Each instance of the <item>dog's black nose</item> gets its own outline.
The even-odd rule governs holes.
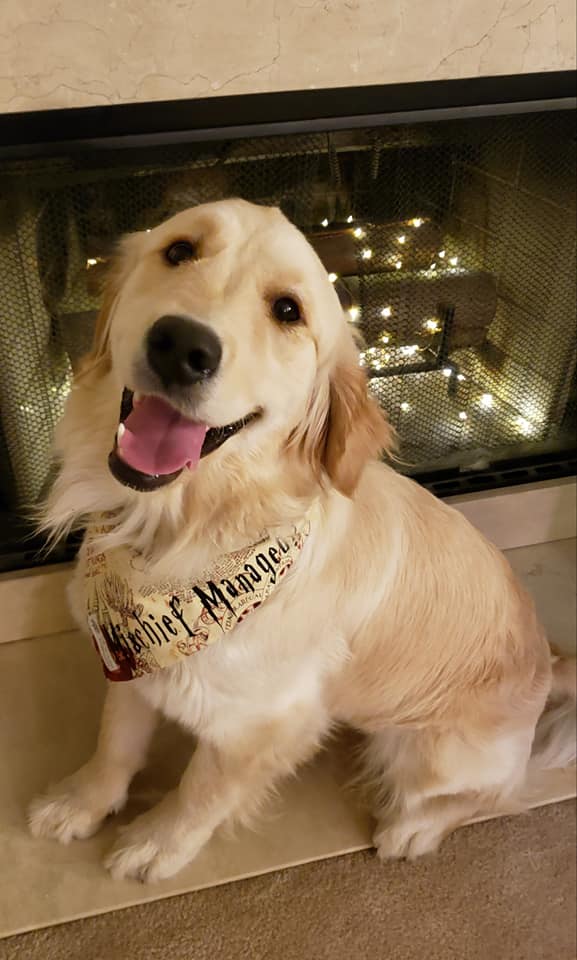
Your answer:
[[[160,318],[154,323],[147,336],[147,356],[150,367],[160,378],[165,388],[174,385],[189,386],[208,379],[213,376],[219,366],[222,354],[221,342],[214,332],[206,326],[188,317],[167,315]]]

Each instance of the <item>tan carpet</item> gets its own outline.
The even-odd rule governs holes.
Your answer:
[[[575,910],[576,876],[576,824],[575,801],[538,809],[525,816],[488,822],[465,828],[449,838],[436,858],[421,862],[380,864],[372,853],[359,853],[140,906],[0,941],[0,960],[241,960],[429,960],[574,960],[577,953]]]

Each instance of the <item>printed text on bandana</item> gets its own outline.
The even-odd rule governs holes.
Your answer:
[[[129,680],[171,665],[216,641],[258,607],[278,586],[300,552],[310,529],[309,519],[280,536],[265,538],[256,544],[222,557],[207,573],[206,579],[152,583],[147,579],[142,556],[128,548],[117,548],[99,553],[91,530],[87,536],[86,555],[87,620],[106,674],[110,680]]]

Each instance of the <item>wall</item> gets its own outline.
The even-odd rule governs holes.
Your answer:
[[[291,0],[59,0],[3,0],[0,15],[0,112],[319,87],[415,81],[563,69],[576,67],[575,0]]]

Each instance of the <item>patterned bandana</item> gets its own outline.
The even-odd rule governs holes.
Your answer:
[[[152,673],[174,664],[220,639],[262,604],[277,587],[298,556],[311,529],[311,511],[303,520],[273,536],[266,534],[255,544],[223,556],[196,581],[166,581],[151,583],[146,573],[146,561],[142,554],[128,547],[117,547],[102,553],[94,539],[107,530],[97,523],[88,528],[85,541],[87,618],[93,641],[102,661],[105,675],[110,681],[125,681]]]

